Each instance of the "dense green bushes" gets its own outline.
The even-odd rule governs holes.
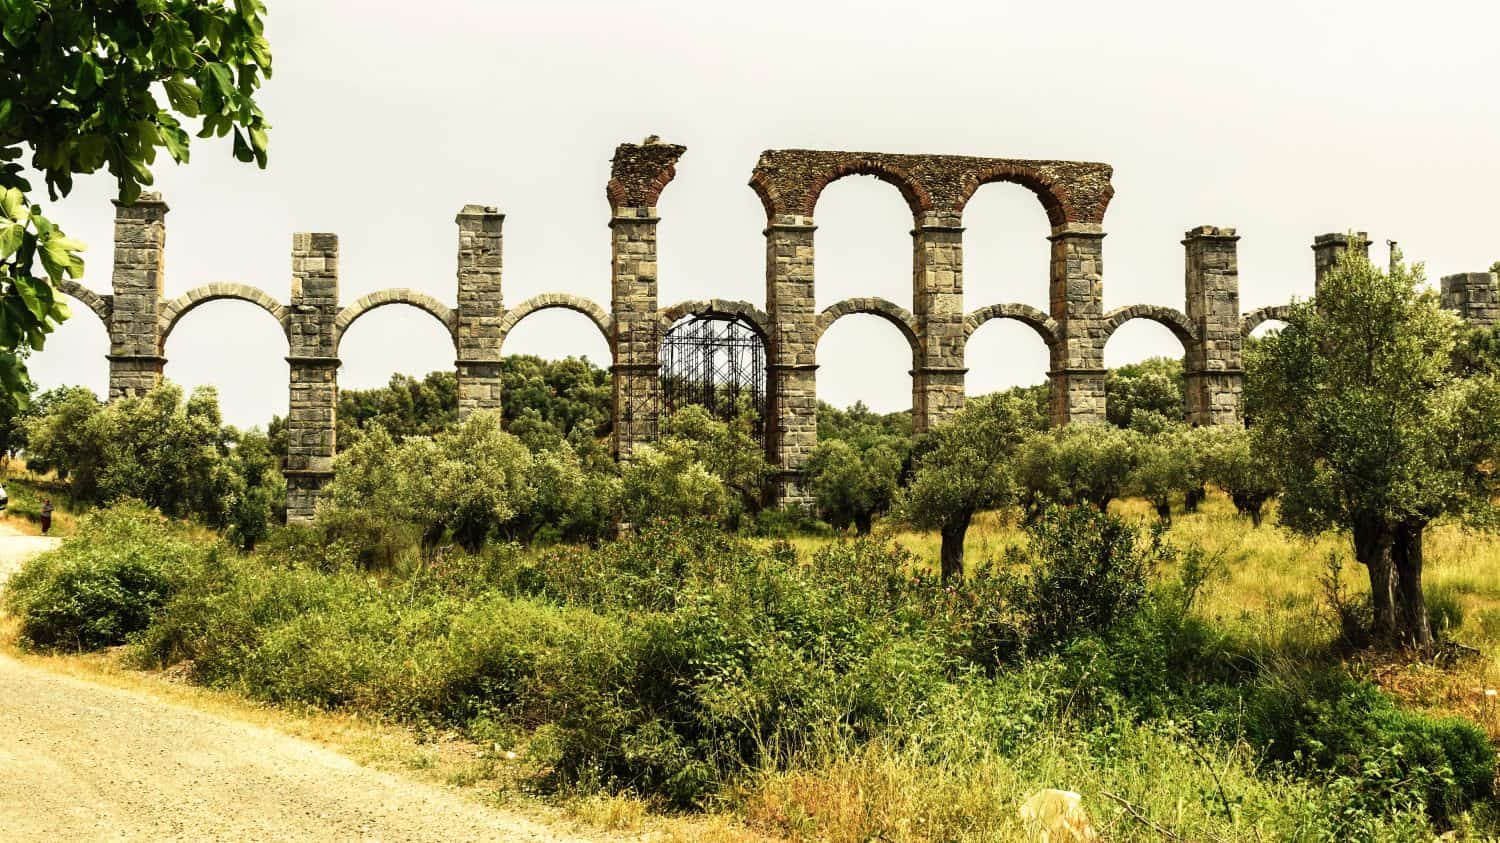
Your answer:
[[[1070,754],[1074,763],[1107,771],[1148,768],[1165,740],[1213,757],[1198,783],[1205,805],[1222,799],[1220,776],[1266,782],[1251,815],[1225,813],[1219,828],[1288,828],[1318,840],[1380,837],[1427,825],[1467,822],[1492,791],[1493,750],[1473,726],[1402,712],[1373,687],[1349,678],[1337,664],[1272,669],[1257,646],[1233,640],[1195,615],[1192,602],[1213,568],[1091,506],[1041,512],[1025,548],[945,584],[896,546],[873,539],[836,543],[802,559],[787,544],[758,549],[709,524],[654,527],[594,550],[566,545],[540,551],[493,544],[479,554],[441,552],[410,574],[373,576],[357,566],[354,546],[323,547],[315,530],[277,533],[253,556],[216,552],[136,508],[104,513],[84,523],[78,539],[25,569],[6,601],[24,620],[37,619],[32,644],[86,647],[132,639],[138,659],[157,667],[186,662],[197,681],[276,702],[355,710],[416,724],[449,727],[524,750],[542,785],[627,791],[684,808],[718,800],[759,776],[856,759],[867,747],[912,748],[917,763],[938,766],[1001,756],[1019,764],[1037,752]],[[1299,781],[1295,803],[1265,803],[1280,781]],[[100,591],[140,598],[95,600]]]
[[[1349,798],[1345,810],[1352,814],[1393,814],[1405,810],[1425,811],[1439,822],[1449,823],[1475,803],[1493,795],[1496,755],[1485,735],[1471,722],[1456,718],[1437,719],[1400,710],[1391,699],[1369,683],[1356,680],[1341,671],[1324,671],[1303,675],[1285,673],[1260,681],[1246,697],[1244,721],[1246,735],[1286,769],[1331,779]]]
[[[168,599],[195,571],[217,556],[215,547],[188,539],[183,528],[139,504],[129,503],[85,517],[78,534],[62,548],[44,554],[30,562],[10,580],[5,595],[5,609],[20,620],[22,640],[29,645],[44,648],[87,650],[124,643],[130,636],[145,630]]]

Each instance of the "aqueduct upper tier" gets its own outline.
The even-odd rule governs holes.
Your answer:
[[[310,519],[320,490],[333,471],[340,339],[362,315],[387,304],[414,307],[435,318],[453,338],[461,413],[501,406],[501,356],[506,336],[526,315],[549,308],[567,308],[586,316],[603,335],[612,353],[614,447],[621,458],[656,435],[662,400],[663,335],[679,320],[696,317],[736,319],[766,346],[766,446],[778,473],[776,494],[783,503],[806,502],[801,475],[816,441],[816,349],[819,338],[838,319],[855,312],[875,315],[896,325],[912,351],[914,429],[925,431],[963,405],[967,338],[990,319],[1015,319],[1036,332],[1050,350],[1050,411],[1055,423],[1105,420],[1104,345],[1113,332],[1131,319],[1147,319],[1165,326],[1184,346],[1188,420],[1195,424],[1240,424],[1243,339],[1259,324],[1285,315],[1279,306],[1240,313],[1236,232],[1231,228],[1200,226],[1185,234],[1185,302],[1182,310],[1150,304],[1103,310],[1103,218],[1113,193],[1110,166],[1094,163],[776,149],[762,154],[749,181],[767,211],[765,309],[746,302],[701,299],[662,307],[657,295],[657,201],[672,180],[684,146],[650,142],[617,147],[607,187],[612,248],[610,306],[565,293],[542,294],[508,309],[502,295],[502,214],[493,206],[467,205],[457,214],[457,302],[452,308],[427,293],[406,289],[379,290],[344,306],[339,299],[338,236],[300,232],[292,237],[290,300],[285,303],[259,289],[235,283],[211,283],[169,300],[162,295],[166,205],[154,193],[116,209],[112,293],[104,296],[70,281],[61,288],[103,321],[110,335],[110,398],[140,393],[161,381],[164,343],[175,326],[200,304],[219,299],[242,299],[266,311],[286,336],[290,367],[287,474],[289,519]],[[875,298],[850,298],[819,311],[815,308],[814,211],[823,188],[849,175],[870,175],[889,183],[904,197],[913,214],[913,282],[910,306]],[[1037,195],[1052,225],[1048,312],[1016,303],[964,303],[962,211],[979,186],[996,181],[1016,182]],[[1500,286],[1494,273],[1467,273],[1442,279],[1443,304],[1477,323],[1492,324],[1500,317]],[[1321,235],[1313,242],[1315,279],[1347,248],[1368,249],[1366,236]]]

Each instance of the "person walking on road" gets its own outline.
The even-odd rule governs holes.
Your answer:
[[[53,513],[53,505],[49,498],[44,500],[40,513],[40,521],[41,533],[44,535],[48,533],[51,525]]]

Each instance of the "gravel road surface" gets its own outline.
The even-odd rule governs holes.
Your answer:
[[[0,654],[0,841],[533,841],[549,843],[584,843],[588,838],[569,836],[525,818],[486,807],[444,789],[365,768],[328,749],[269,730],[190,709],[145,694],[93,684]],[[57,540],[17,535],[0,523],[0,581],[29,557],[54,545]]]

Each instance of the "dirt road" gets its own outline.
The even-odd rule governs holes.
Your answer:
[[[54,673],[0,654],[0,839],[7,841],[527,841],[569,843],[588,839],[566,835],[526,819],[474,803],[453,792],[365,768],[325,748],[286,735],[175,705],[140,693],[105,687]],[[28,557],[49,548],[57,540],[17,535],[0,524],[0,581]]]

